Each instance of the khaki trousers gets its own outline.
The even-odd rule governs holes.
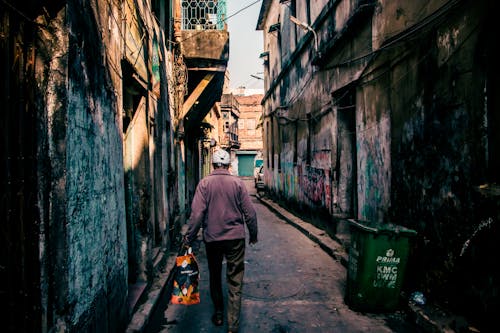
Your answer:
[[[210,292],[215,311],[223,311],[224,307],[222,289],[222,263],[225,256],[227,264],[226,276],[228,292],[227,318],[229,331],[238,331],[239,325],[239,320],[241,308],[241,297],[243,284],[244,270],[245,239],[239,239],[235,240],[230,240],[210,242],[205,242],[210,279]]]

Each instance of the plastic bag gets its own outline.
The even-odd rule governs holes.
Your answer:
[[[171,298],[171,303],[176,304],[191,305],[200,303],[199,280],[200,275],[197,261],[193,253],[191,248],[183,255],[177,256],[176,261]]]

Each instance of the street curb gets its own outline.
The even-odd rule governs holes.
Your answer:
[[[348,255],[343,245],[330,237],[325,231],[316,227],[309,223],[302,220],[298,217],[290,213],[280,206],[271,200],[266,199],[256,193],[256,198],[276,214],[293,226],[295,227],[310,239],[319,245],[322,250],[324,251],[334,259],[338,261],[346,268],[348,264]]]
[[[292,214],[273,201],[256,194],[256,198],[278,216],[296,228],[319,246],[324,251],[334,259],[338,261],[346,268],[348,267],[348,255],[344,246],[337,241],[328,236],[325,231],[320,229]],[[157,276],[148,291],[146,301],[141,304],[133,314],[125,333],[142,333],[148,324],[151,316],[156,308],[161,297],[166,297],[165,293],[168,286],[168,281],[172,268],[175,264],[176,255],[170,253],[163,268],[158,271]],[[409,303],[408,310],[412,317],[414,323],[421,327],[425,332],[436,333],[447,333],[458,332],[449,327],[457,326],[457,318],[464,319],[452,314],[446,313],[442,310],[437,316],[433,305],[429,304],[420,306]]]
[[[345,267],[347,267],[348,257],[342,245],[332,239],[322,230],[298,218],[270,200],[265,199],[258,195],[254,195],[272,211],[290,224],[295,227],[320,246],[320,248],[336,260],[340,262]],[[170,270],[175,264],[176,255],[169,254],[163,269],[159,270],[157,277],[152,284],[147,294],[146,301],[139,305],[137,309],[133,314],[125,333],[142,333],[148,324],[151,316],[155,309],[161,297],[164,297],[168,279],[170,274]]]
[[[169,254],[165,264],[158,272],[156,278],[153,282],[148,292],[146,301],[142,303],[134,313],[125,332],[128,333],[139,333],[144,331],[149,322],[150,318],[156,307],[161,297],[166,297],[164,292],[167,286],[167,282],[169,278],[171,269],[175,265],[176,255]]]
[[[260,195],[256,193],[255,197],[281,218],[296,228],[317,244],[328,254],[334,259],[339,261],[346,269],[348,266],[348,255],[344,246],[327,235],[326,232],[320,229],[292,214],[278,204],[271,200],[264,198]],[[422,328],[424,332],[433,333],[446,333],[463,332],[467,327],[464,318],[453,314],[432,304],[427,304],[422,306],[409,302],[406,310],[410,315],[414,324]],[[457,330],[452,327],[458,327]]]

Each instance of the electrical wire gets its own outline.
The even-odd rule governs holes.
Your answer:
[[[222,21],[225,22],[229,19],[246,10],[256,4],[262,1],[263,0],[257,0],[242,8],[231,15],[230,15],[225,19]]]
[[[434,12],[425,18],[414,25],[406,29],[402,30],[400,34],[395,36],[393,39],[389,39],[386,44],[382,45],[381,47],[366,54],[357,57],[352,59],[346,60],[340,63],[322,68],[326,70],[344,66],[357,61],[362,60],[368,57],[376,55],[382,51],[397,46],[395,45],[401,41],[410,41],[414,38],[418,38],[417,33],[426,28],[432,25],[435,25],[439,23],[439,19],[443,19],[443,16],[456,5],[462,0],[450,0],[445,4]],[[384,36],[379,37],[384,39]]]
[[[357,57],[327,67],[323,67],[322,70],[328,70],[352,64],[354,62],[360,61],[371,57],[372,58],[382,51],[396,46],[398,42],[412,40],[415,36],[416,33],[432,24],[437,24],[438,19],[442,18],[446,13],[462,0],[450,0],[437,10],[413,26],[408,29],[402,30],[400,35],[389,41],[378,49]],[[301,96],[306,86],[312,78],[310,77],[296,96],[292,97],[285,105],[290,105],[294,103],[296,99]],[[420,11],[421,14],[423,12],[423,8]],[[371,47],[367,47],[367,49],[371,49]]]
[[[416,63],[411,66],[411,68],[404,73],[396,80],[392,82],[388,89],[393,90],[398,86],[400,82],[406,78],[411,73],[415,72],[416,68],[432,54],[435,50],[430,49],[423,55],[419,59]],[[364,133],[377,128],[384,122],[391,121],[391,116],[387,114],[381,117],[381,119],[372,125],[361,129],[359,125],[355,131],[343,131],[347,135]],[[448,58],[460,49],[463,44],[473,35],[473,33],[479,29],[480,24],[478,24],[471,29],[469,33],[453,51]],[[394,66],[394,62],[388,69],[380,73],[375,77],[365,81],[360,82],[361,86],[378,80],[391,71]],[[337,110],[347,109],[355,107],[357,105],[352,105],[339,107],[335,103],[331,105],[336,107]],[[399,62],[407,56],[407,54],[403,54],[400,58],[395,58],[395,63]],[[284,118],[290,121],[305,120],[309,119],[292,119],[282,116],[279,118]],[[414,99],[416,95],[412,95],[404,104],[408,104]],[[348,92],[346,91],[343,95],[335,100],[336,101],[345,97]],[[409,116],[411,117],[419,111],[415,109]],[[316,109],[309,114],[312,114],[316,113],[322,109]],[[369,76],[372,72],[368,73],[365,73],[363,77]]]
[[[450,0],[436,11],[409,29],[404,30],[401,34],[388,42],[387,44],[376,50],[367,54],[324,68],[327,69],[331,69],[364,59],[368,57],[373,57],[383,50],[384,50],[397,46],[397,42],[412,40],[415,36],[416,33],[432,24],[437,24],[439,19],[462,0]],[[287,106],[292,105],[301,96],[312,79],[314,75],[310,74],[310,75],[296,95],[295,95],[284,105]],[[332,101],[330,99],[321,103],[321,108],[311,111],[309,114],[313,115],[320,111]],[[339,98],[334,98],[335,102],[331,105],[339,110],[338,104],[346,95],[349,92],[347,91]],[[282,116],[278,116],[289,121],[308,120],[301,118],[292,119]],[[390,88],[393,89],[398,82],[406,76],[406,74],[401,76],[401,78],[392,84]],[[422,62],[430,53],[430,51],[417,62],[416,66]],[[371,80],[369,81],[375,80],[387,73],[389,69]],[[371,73],[364,73],[358,80],[368,76]],[[276,110],[265,116],[266,117],[272,116]],[[348,108],[356,106],[354,105],[350,106],[344,106],[341,108]],[[374,126],[362,130],[364,131],[368,130]],[[327,113],[323,112],[320,116],[322,116]],[[467,37],[467,40],[472,33]],[[477,29],[476,26],[473,30]],[[366,84],[368,81],[364,81]],[[411,71],[409,70],[407,74]]]
[[[1,0],[3,4],[7,6],[10,10],[14,12],[20,16],[26,21],[37,26],[46,27],[44,28],[48,27],[47,25],[39,23],[30,18],[29,16],[10,3],[5,0]]]

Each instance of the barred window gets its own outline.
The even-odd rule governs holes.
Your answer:
[[[199,1],[191,0],[184,0],[182,3],[182,30],[207,30],[211,29],[222,30],[224,29],[226,16],[226,0],[203,0]]]

